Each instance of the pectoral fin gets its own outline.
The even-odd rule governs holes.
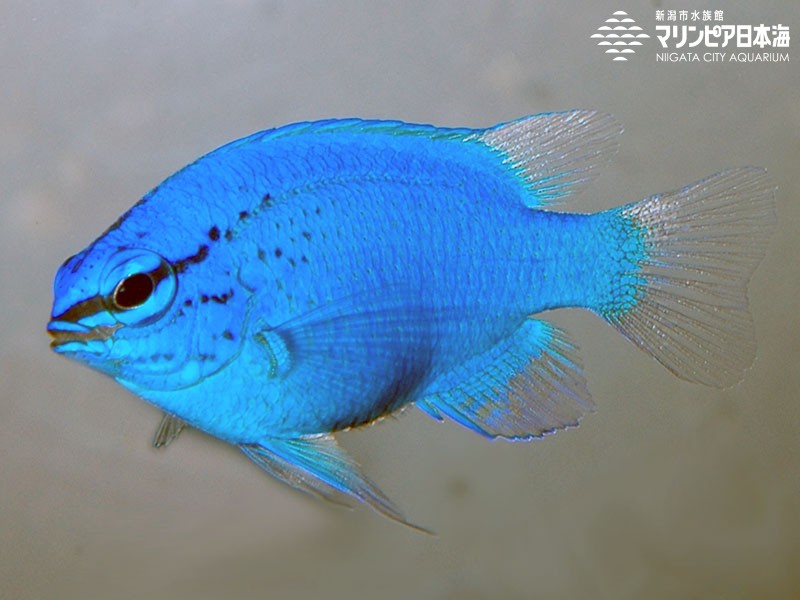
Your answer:
[[[433,349],[431,340],[436,339],[436,329],[455,322],[454,312],[427,305],[419,292],[401,287],[362,291],[329,301],[274,327],[257,322],[254,339],[263,359],[264,370],[268,377],[278,379],[285,398],[336,398],[338,408],[331,407],[324,419],[326,425],[314,432],[335,431],[360,425],[392,412],[417,390],[429,371]]]

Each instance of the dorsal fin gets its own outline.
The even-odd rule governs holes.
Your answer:
[[[578,190],[596,176],[599,171],[616,153],[622,128],[612,115],[590,110],[574,110],[565,112],[547,113],[526,117],[490,128],[476,136],[479,140],[500,152],[505,163],[517,171],[524,180],[531,194],[528,205],[534,207],[548,204],[558,201],[563,197]]]
[[[489,148],[484,164],[491,167],[494,161],[499,172],[517,172],[530,194],[524,203],[532,208],[552,203],[577,190],[591,180],[615,154],[622,128],[612,115],[590,110],[573,110],[528,116],[485,129],[451,128],[397,121],[367,120],[353,118],[300,122],[256,133],[223,146],[210,154],[225,153],[246,146],[294,136],[351,134],[384,135],[395,137],[419,137],[440,142],[475,144]]]
[[[481,133],[482,129],[437,127],[433,125],[411,123],[395,120],[374,120],[354,118],[344,118],[313,121],[306,121],[294,123],[255,133],[220,147],[217,151],[224,151],[248,144],[279,139],[292,136],[352,133],[385,134],[396,136],[417,136],[433,139],[463,140]]]

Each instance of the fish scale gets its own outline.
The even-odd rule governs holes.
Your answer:
[[[683,188],[595,214],[556,213],[552,205],[589,184],[616,149],[621,128],[611,116],[590,110],[533,115],[485,129],[452,129],[390,121],[335,120],[301,123],[257,133],[215,150],[169,177],[57,272],[50,330],[54,350],[115,378],[122,386],[165,411],[153,444],[168,446],[187,424],[236,445],[264,471],[293,487],[331,499],[353,498],[400,522],[412,524],[335,442],[334,432],[367,424],[413,403],[436,419],[450,419],[491,439],[530,440],[575,425],[593,406],[574,345],[566,333],[534,315],[557,307],[589,308],[681,378],[723,387],[739,380],[755,354],[752,320],[747,310],[747,280],[764,252],[774,221],[774,189],[762,169],[747,167],[726,170]]]

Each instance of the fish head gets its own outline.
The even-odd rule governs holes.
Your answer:
[[[111,245],[101,239],[80,253],[70,258],[59,268],[54,281],[54,302],[47,330],[52,337],[51,348],[58,353],[105,373],[122,382],[133,382],[149,388],[171,389],[190,385],[198,379],[197,369],[188,368],[187,344],[181,344],[177,328],[182,323],[176,317],[180,308],[175,301],[179,285],[178,276],[172,264],[157,252],[145,248]]]

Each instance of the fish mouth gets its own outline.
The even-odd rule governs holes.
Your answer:
[[[94,341],[105,341],[111,338],[115,332],[123,326],[122,322],[111,325],[100,325],[92,328],[88,328],[78,324],[56,320],[49,323],[47,329],[49,334],[53,339],[50,344],[51,348],[55,349],[65,344],[75,342],[83,344]]]

